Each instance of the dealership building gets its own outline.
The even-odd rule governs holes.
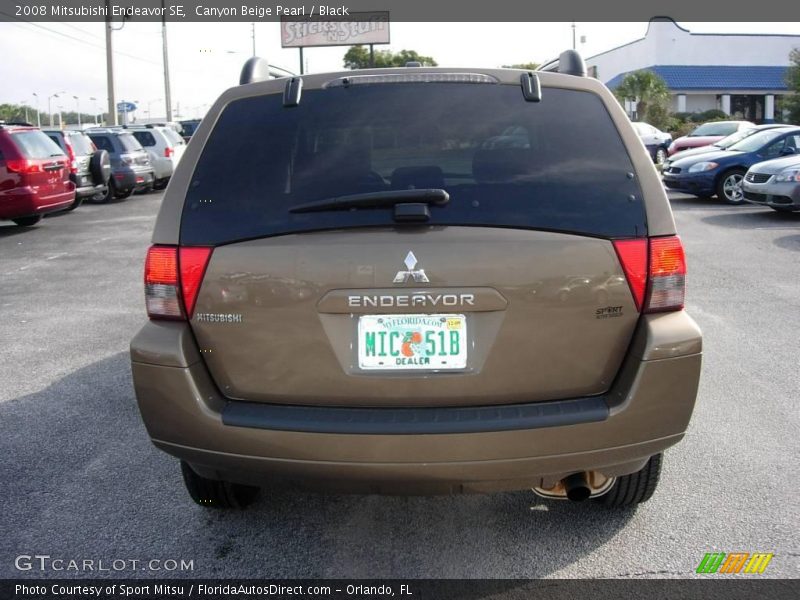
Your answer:
[[[701,112],[712,109],[719,109],[733,117],[760,123],[783,120],[782,99],[789,92],[785,78],[790,62],[789,54],[795,48],[800,48],[800,35],[742,34],[711,34],[693,33],[679,26],[671,19],[664,17],[651,19],[645,37],[586,59],[589,74],[601,80],[611,89],[617,87],[628,73],[643,69],[652,70],[664,79],[672,94],[670,109],[675,112]],[[629,112],[636,109],[632,101],[628,106]]]

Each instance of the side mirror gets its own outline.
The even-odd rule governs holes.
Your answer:
[[[795,155],[796,153],[796,149],[791,147],[786,147],[781,151],[780,155],[782,156],[786,156]]]

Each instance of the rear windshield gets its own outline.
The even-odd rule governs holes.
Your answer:
[[[61,147],[49,137],[41,131],[37,130],[29,130],[12,133],[11,138],[23,156],[29,159],[43,159],[57,156],[61,156],[65,154]]]
[[[189,136],[193,135],[194,131],[196,130],[199,125],[199,122],[188,121],[186,122],[181,122],[182,130],[184,135]]]
[[[630,159],[600,98],[589,92],[545,88],[541,103],[525,102],[519,86],[458,83],[407,83],[328,88],[303,92],[299,107],[284,108],[280,94],[247,98],[231,102],[220,115],[198,161],[185,202],[181,226],[181,244],[215,244],[292,232],[352,227],[395,226],[392,207],[301,213],[288,212],[295,205],[344,195],[405,189],[440,188],[450,193],[450,203],[431,207],[430,224],[550,229],[608,237],[640,236],[646,234],[644,209]]]
[[[90,155],[95,151],[91,139],[84,134],[73,134],[69,134],[69,140],[73,147],[73,150],[76,155]]]
[[[167,127],[162,130],[163,133],[171,143],[172,146],[182,145],[185,143],[181,135],[177,133],[174,129]]]
[[[124,151],[129,152],[138,151],[142,151],[143,149],[142,145],[136,140],[132,134],[128,133],[119,133],[118,137]]]
[[[707,123],[698,127],[689,134],[690,137],[709,136],[726,136],[737,131],[739,127],[737,123],[723,122],[718,123]]]

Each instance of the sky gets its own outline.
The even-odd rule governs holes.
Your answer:
[[[37,92],[41,111],[48,111],[48,96],[60,94],[51,100],[53,110],[75,111],[79,102],[82,113],[104,112],[107,101],[104,23],[40,23],[0,22],[0,55],[8,58],[0,62],[0,103],[27,104],[35,109]],[[443,67],[495,67],[507,64],[544,61],[556,57],[562,50],[572,46],[572,23],[391,23],[391,44],[376,49],[411,49],[434,58]],[[237,84],[241,66],[252,53],[251,23],[171,23],[167,26],[173,110],[179,108],[179,118],[200,117],[223,90]],[[165,116],[163,67],[160,23],[127,23],[114,36],[116,99],[137,102],[139,118],[157,118]],[[645,36],[647,23],[580,23],[576,24],[577,37],[585,36],[585,43],[578,43],[578,49],[587,57]],[[256,53],[271,63],[299,73],[299,50],[280,48],[279,23],[256,23]],[[800,23],[680,23],[683,27],[697,33],[771,33],[800,34]],[[347,47],[305,49],[306,72],[340,71]]]

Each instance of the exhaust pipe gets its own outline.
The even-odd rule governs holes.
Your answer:
[[[566,492],[566,495],[569,500],[575,502],[580,502],[589,498],[591,494],[591,490],[585,472],[580,472],[571,475],[563,479],[562,483]]]

